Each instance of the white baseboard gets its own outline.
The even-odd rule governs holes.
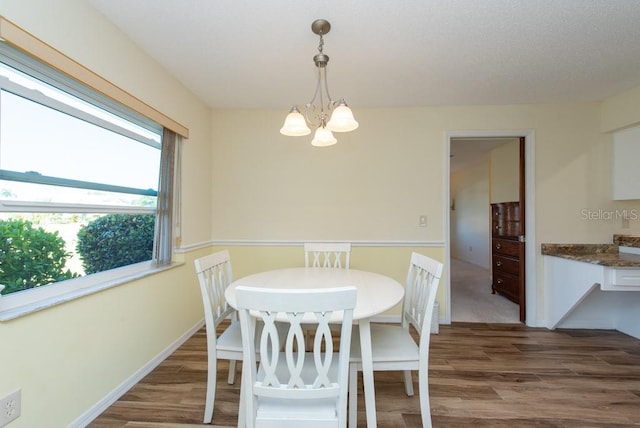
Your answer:
[[[201,328],[204,326],[204,318],[187,331],[142,367],[134,373],[114,390],[109,393],[70,424],[72,428],[80,428],[85,427],[102,413],[130,389],[160,364]]]

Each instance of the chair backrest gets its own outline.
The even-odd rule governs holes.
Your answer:
[[[413,326],[421,336],[421,343],[424,330],[426,328],[426,336],[429,336],[435,298],[442,272],[444,264],[416,252],[412,253],[407,279],[403,307],[403,316],[402,323],[404,327]]]
[[[270,289],[239,286],[235,291],[243,338],[244,367],[256,367],[255,336],[255,318],[250,314],[258,312],[264,322],[259,343],[260,370],[243,370],[243,387],[250,390],[245,399],[247,420],[255,419],[259,398],[280,399],[293,409],[304,401],[334,398],[336,421],[343,421],[340,426],[346,426],[349,356],[353,311],[356,301],[356,287],[348,287],[317,289]],[[329,321],[337,315],[335,311],[342,311],[342,327],[340,333],[339,351],[337,355],[333,352],[333,339]],[[312,332],[313,325],[317,325],[312,351],[305,352],[305,332]],[[338,370],[329,371],[332,361],[338,357]],[[280,340],[278,329],[282,332],[283,327],[287,333],[286,340]]]
[[[350,269],[350,259],[351,243],[304,243],[305,261],[305,267],[329,267]]]
[[[224,294],[227,287],[233,280],[230,257],[227,249],[196,259],[194,262],[196,271],[200,286],[203,302],[207,332],[211,331],[215,337],[215,329],[219,323],[235,311],[226,301]]]

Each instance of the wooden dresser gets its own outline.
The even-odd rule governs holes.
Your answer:
[[[519,278],[522,273],[522,264],[520,260],[519,237],[521,235],[519,202],[504,202],[491,204],[492,216],[492,293],[498,292],[517,304],[520,302],[520,283]]]

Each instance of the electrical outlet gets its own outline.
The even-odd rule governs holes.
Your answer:
[[[21,389],[19,389],[0,399],[0,427],[4,427],[10,422],[19,417],[21,413]]]

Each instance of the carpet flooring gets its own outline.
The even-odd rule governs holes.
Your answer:
[[[513,323],[519,323],[519,307],[503,296],[491,293],[491,283],[490,270],[484,269],[476,265],[457,259],[451,259],[451,309],[453,322]]]

